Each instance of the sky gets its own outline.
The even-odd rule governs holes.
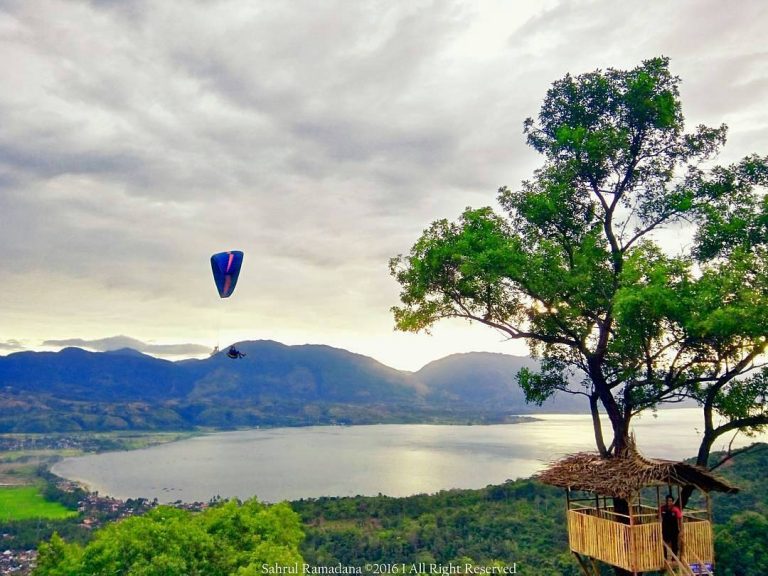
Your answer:
[[[447,354],[474,351],[526,354],[525,344],[508,341],[487,327],[456,321],[440,323],[430,335],[396,333],[390,308],[398,304],[399,287],[388,271],[389,258],[408,251],[424,229],[437,218],[456,219],[465,207],[495,206],[499,186],[518,187],[542,162],[524,140],[523,121],[537,113],[548,86],[565,75],[609,68],[631,68],[656,55],[670,56],[672,72],[682,78],[681,95],[687,126],[729,124],[729,141],[718,161],[729,162],[753,152],[768,154],[768,4],[762,0],[541,1],[426,1],[94,0],[0,0],[0,247],[0,354],[77,345],[100,349],[125,341],[152,354],[176,358],[243,340],[269,339],[291,344],[326,344],[364,354],[399,369],[414,370]],[[219,300],[210,272],[209,255],[234,248],[246,253],[235,295]]]

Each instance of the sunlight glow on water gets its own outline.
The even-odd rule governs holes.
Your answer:
[[[218,433],[131,452],[117,452],[67,459],[53,466],[55,474],[85,483],[96,491],[123,499],[131,497],[157,498],[160,502],[185,501],[206,501],[215,496],[248,498],[254,495],[267,502],[311,497],[385,494],[399,496],[457,488],[477,488],[531,475],[565,454],[594,449],[594,435],[589,415],[543,415],[538,422],[488,426],[383,425],[344,427],[285,428]],[[657,418],[650,414],[636,420],[634,428],[641,452],[650,457],[681,459],[693,456],[698,448],[699,409],[660,410]],[[733,446],[740,446],[759,440],[768,441],[766,433],[755,440],[739,435]],[[713,447],[722,450],[730,436]]]

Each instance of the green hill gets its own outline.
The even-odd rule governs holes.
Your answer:
[[[526,413],[534,411],[553,412],[584,412],[586,408],[583,397],[566,394],[558,394],[544,403],[540,409],[526,403],[524,393],[518,384],[516,376],[520,369],[525,368],[535,370],[538,365],[537,361],[527,356],[517,356],[497,353],[474,352],[451,355],[428,364],[414,374],[425,386],[427,400],[435,405],[441,406],[464,407],[470,406],[490,410],[504,409],[518,413]]]
[[[521,366],[533,366],[531,359],[499,354],[474,353],[452,356],[429,365],[417,373],[395,370],[371,358],[340,349],[316,345],[288,346],[274,341],[239,342],[238,347],[247,357],[232,361],[223,352],[206,359],[175,362],[162,360],[128,349],[97,353],[69,347],[59,352],[23,352],[0,357],[0,432],[52,432],[122,430],[180,430],[204,426],[220,428],[329,424],[506,422],[512,414],[552,410],[583,411],[583,403],[553,404],[540,408],[526,404],[514,377]]]

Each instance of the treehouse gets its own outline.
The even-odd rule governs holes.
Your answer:
[[[570,549],[576,557],[585,575],[599,574],[597,561],[623,569],[634,575],[650,572],[684,575],[714,574],[714,556],[710,491],[733,493],[737,490],[703,468],[685,463],[644,458],[632,446],[619,457],[606,458],[594,453],[577,453],[556,462],[538,476],[543,483],[567,489],[567,521]],[[672,494],[678,503],[681,492],[686,486],[700,490],[693,508],[684,508],[678,555],[663,541],[660,508],[667,494]]]

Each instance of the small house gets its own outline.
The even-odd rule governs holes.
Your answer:
[[[714,553],[710,493],[714,491],[733,493],[738,490],[702,467],[680,462],[645,458],[631,445],[621,455],[607,458],[595,453],[577,453],[554,463],[538,476],[541,482],[566,489],[567,502],[567,523],[570,547],[586,576],[599,574],[597,562],[619,567],[635,575],[650,572],[684,575],[714,574]],[[678,555],[663,542],[660,509],[668,493],[679,503],[681,491],[687,487],[692,487],[700,491],[698,506],[684,508]]]

